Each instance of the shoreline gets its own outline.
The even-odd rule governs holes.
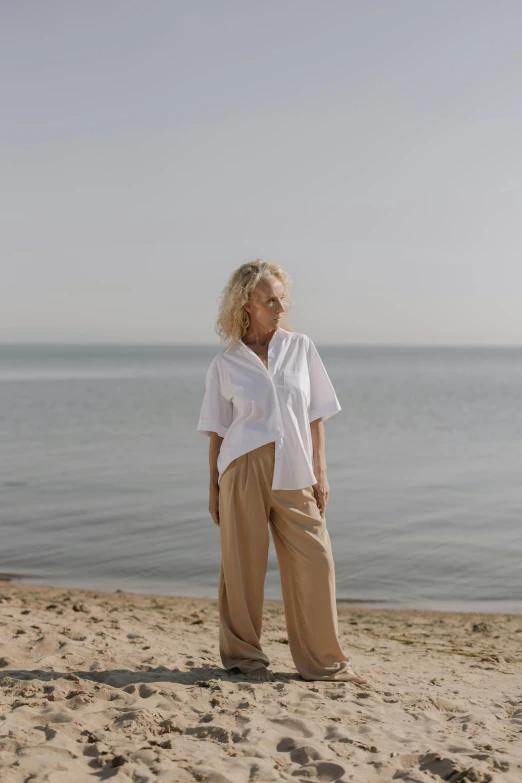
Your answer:
[[[176,593],[169,593],[153,590],[144,591],[135,589],[114,588],[89,586],[79,586],[39,581],[30,581],[31,577],[5,572],[0,572],[0,588],[7,584],[27,585],[36,588],[50,587],[67,590],[79,590],[111,594],[116,593],[124,593],[131,595],[153,596],[162,598],[194,600],[217,601],[217,596]],[[472,614],[522,617],[522,607],[517,611],[465,608],[446,608],[394,605],[380,599],[361,599],[337,597],[336,601],[337,607],[350,606],[354,608],[407,612],[437,612],[453,614]],[[282,605],[282,598],[274,599],[264,598],[265,605],[270,602]],[[488,603],[487,599],[482,603]],[[494,600],[490,599],[490,603]]]
[[[0,755],[0,776],[3,783],[23,783],[29,779],[54,783],[87,783],[96,775],[122,783],[136,780],[163,783],[243,783],[247,780],[270,781],[293,780],[384,783],[395,777],[428,783],[441,778],[481,783],[519,783],[522,778],[522,615],[454,612],[338,605],[339,637],[347,655],[370,682],[370,688],[331,681],[304,681],[296,672],[288,646],[282,601],[266,599],[261,640],[275,677],[273,682],[254,683],[236,670],[224,671],[219,656],[217,599],[70,588],[26,583],[0,582],[0,683],[3,749]]]

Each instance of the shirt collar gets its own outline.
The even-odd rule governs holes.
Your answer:
[[[246,353],[250,355],[251,351],[244,343],[240,337],[234,349],[231,345],[225,352],[228,352],[234,350],[246,350]],[[275,331],[273,336],[270,342],[269,346],[269,350],[274,340],[279,339],[284,335],[282,334],[286,331],[280,327],[278,327]]]

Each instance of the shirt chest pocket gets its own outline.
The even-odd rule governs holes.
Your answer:
[[[310,385],[308,372],[301,370],[283,370],[282,377],[283,386],[287,394],[292,397],[296,397],[303,396],[307,399],[309,399],[310,389]]]

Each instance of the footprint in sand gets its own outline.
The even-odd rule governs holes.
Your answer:
[[[293,737],[285,737],[277,744],[277,752],[288,752],[293,763],[300,765],[299,768],[292,772],[292,777],[298,777],[301,779],[320,780],[326,782],[339,780],[345,772],[345,768],[337,764],[323,760],[322,754],[314,747],[310,745],[298,745]]]
[[[433,752],[424,754],[419,757],[419,771],[427,771],[438,776],[444,780],[462,781],[462,783],[472,783],[492,783],[493,777],[488,773],[484,773],[473,767],[462,769],[456,762],[449,758],[440,756],[438,753]]]
[[[145,683],[142,683],[139,688],[139,694],[141,698],[148,698],[152,696],[157,693],[156,689]]]
[[[325,761],[321,762],[303,765],[299,769],[292,773],[292,776],[300,776],[306,779],[315,779],[326,783],[329,781],[338,781],[345,773],[345,768],[335,763]]]
[[[233,783],[234,778],[228,777],[210,767],[202,765],[197,765],[199,766],[186,768],[191,774],[191,780],[201,781],[205,781],[205,783]]]
[[[302,737],[310,737],[314,736],[314,732],[311,730],[306,722],[292,717],[285,717],[283,718],[271,718],[269,721],[285,730],[289,730],[297,734]]]
[[[307,765],[313,762],[321,761],[323,758],[322,754],[314,747],[309,745],[302,745],[304,746],[299,746],[289,752],[291,761],[302,766]]]
[[[225,744],[242,742],[245,738],[237,732],[231,731],[223,727],[214,725],[208,725],[206,724],[187,728],[184,733],[187,735],[194,736],[199,739],[207,739],[219,743]]]

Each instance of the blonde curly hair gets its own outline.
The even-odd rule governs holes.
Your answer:
[[[273,276],[278,278],[284,286],[285,293],[288,297],[288,290],[293,281],[285,270],[279,265],[270,261],[258,259],[243,264],[231,273],[228,281],[221,294],[219,313],[215,325],[215,330],[222,341],[230,347],[234,345],[247,333],[250,322],[250,316],[243,306],[248,303],[257,284],[263,279]],[[293,331],[286,322],[286,312],[281,319],[280,326],[288,331]],[[291,304],[288,298],[284,308],[287,312]]]

